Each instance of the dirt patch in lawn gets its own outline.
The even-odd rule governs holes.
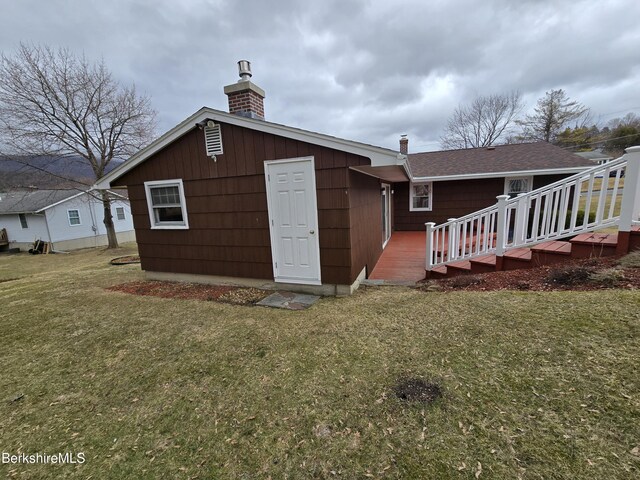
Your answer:
[[[208,285],[192,283],[169,282],[155,281],[137,281],[114,286],[106,289],[112,291],[116,291],[135,295],[208,301],[216,301],[240,305],[252,305],[266,297],[272,292],[253,288],[249,288],[221,285]]]
[[[440,386],[434,383],[427,382],[420,378],[403,378],[398,381],[393,390],[397,398],[409,402],[416,402],[428,404],[432,403],[442,396],[442,392]]]
[[[461,290],[472,291],[514,290],[529,291],[551,291],[558,290],[589,291],[613,288],[626,289],[640,289],[640,268],[625,266],[630,263],[625,261],[628,256],[623,258],[614,257],[576,260],[556,265],[535,267],[537,268],[494,272],[475,275],[462,275],[457,277],[433,280],[427,280],[418,288],[424,291],[457,291]]]

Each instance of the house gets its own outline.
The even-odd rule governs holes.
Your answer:
[[[235,283],[259,286],[267,285],[326,294],[349,294],[372,271],[394,229],[424,228],[424,224],[438,212],[443,215],[477,209],[477,198],[464,199],[465,172],[448,172],[444,167],[438,172],[421,168],[421,154],[411,155],[401,152],[264,121],[264,91],[252,82],[249,62],[240,61],[240,82],[223,87],[229,101],[229,113],[207,108],[202,108],[98,181],[95,188],[127,187],[143,270],[153,279]],[[530,169],[523,158],[527,178],[564,175],[583,167],[579,157],[574,163]],[[521,171],[507,166],[494,170],[491,182],[480,171],[465,179],[478,186],[503,184],[505,175]],[[447,203],[464,202],[451,209]],[[484,198],[495,194],[492,189]]]
[[[472,212],[495,204],[497,196],[505,194],[512,196],[539,188],[591,167],[593,163],[563,149],[545,142],[513,144],[490,147],[408,154],[407,167],[411,181],[394,186],[394,230],[422,230],[426,222],[442,223],[451,218],[457,218]]]
[[[605,153],[600,149],[595,149],[595,150],[583,152],[576,152],[576,155],[589,160],[595,165],[601,165],[613,160],[613,157]]]
[[[102,201],[98,191],[59,190],[25,190],[0,193],[0,230],[5,229],[8,241],[2,248],[19,248],[24,251],[31,248],[35,240],[41,240],[52,244],[53,249],[62,251],[103,245],[107,245],[106,230],[103,222],[104,216]],[[110,192],[112,197],[111,207],[116,234],[120,242],[135,241],[131,210],[128,199],[121,194]]]

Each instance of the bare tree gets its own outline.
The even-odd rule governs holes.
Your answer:
[[[510,129],[523,106],[520,93],[515,91],[508,94],[481,96],[475,99],[471,104],[458,106],[448,121],[441,139],[441,146],[445,149],[458,149],[490,146],[502,140],[510,133]]]
[[[562,89],[547,91],[545,96],[539,99],[532,115],[527,115],[523,120],[518,122],[523,128],[521,136],[527,140],[539,140],[553,143],[559,133],[563,131],[572,122],[576,122],[575,127],[583,127],[587,125],[591,119],[589,109],[583,105],[576,101],[572,101]]]
[[[103,62],[91,63],[82,56],[77,56],[67,49],[54,50],[48,47],[21,44],[14,56],[2,55],[0,59],[0,131],[4,145],[18,158],[27,158],[31,156],[70,157],[80,158],[89,165],[96,179],[102,177],[112,160],[126,158],[150,141],[154,133],[156,112],[151,108],[149,97],[138,95],[134,86],[123,86],[113,79]],[[118,247],[111,211],[109,195],[104,190],[101,194],[109,248]]]

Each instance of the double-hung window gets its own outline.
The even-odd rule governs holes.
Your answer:
[[[188,222],[185,198],[182,179],[150,182],[145,182],[146,195],[149,212],[151,229],[188,229]]]
[[[76,226],[81,225],[81,221],[80,217],[79,210],[75,209],[69,209],[71,210],[67,210],[68,216],[69,225],[72,226]]]
[[[410,211],[432,211],[432,182],[424,182],[422,183],[410,183]]]
[[[22,213],[19,214],[19,219],[21,226],[22,229],[26,229],[28,228],[28,224],[26,216],[26,214]]]
[[[124,207],[116,207],[116,219],[119,220],[125,220],[125,212]]]

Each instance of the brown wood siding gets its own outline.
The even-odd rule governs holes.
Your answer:
[[[351,283],[355,280],[365,266],[367,270],[367,275],[372,271],[382,252],[382,233],[381,188],[380,180],[351,170],[349,176],[350,187],[349,192],[351,207],[350,211],[351,227]]]
[[[456,218],[490,206],[496,204],[496,197],[504,193],[504,178],[433,182],[433,209],[429,212],[410,212],[409,207],[409,182],[394,184],[394,218],[396,230],[423,230],[425,222],[434,222],[438,224],[445,222],[450,218]],[[570,175],[554,175],[534,176],[533,189],[540,188]]]
[[[322,283],[328,284],[352,284],[349,187],[348,166],[369,165],[368,158],[228,124],[221,124],[224,155],[217,155],[217,162],[206,156],[203,131],[195,128],[119,179],[114,185],[128,187],[143,270],[273,279],[266,193],[264,161],[314,155],[315,160]],[[183,179],[189,223],[189,230],[151,230],[143,182],[167,179]]]

